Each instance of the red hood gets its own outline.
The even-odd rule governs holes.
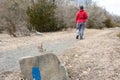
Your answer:
[[[78,23],[82,22],[86,22],[86,20],[88,17],[87,12],[86,14],[85,10],[81,9],[83,10],[79,10],[76,15],[76,22]]]

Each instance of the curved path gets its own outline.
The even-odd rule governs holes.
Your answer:
[[[81,41],[82,40],[76,40],[75,37],[75,30],[69,31],[60,32],[50,33],[44,33],[43,36],[34,36],[28,37],[14,38],[10,38],[8,35],[6,38],[2,37],[0,39],[1,39],[0,42],[0,73],[8,71],[15,71],[19,70],[19,63],[18,63],[20,58],[22,57],[29,56],[34,56],[39,55],[41,54],[39,50],[39,49],[42,43],[42,48],[47,52],[51,52],[55,54],[59,55],[65,51],[66,50],[73,46],[74,46],[74,44],[80,41],[81,45],[85,43],[86,41],[88,42],[84,44],[89,44],[89,40],[94,39],[94,38],[97,39],[101,36],[107,36],[107,34],[114,33],[112,32],[119,31],[118,29],[113,29],[97,30],[92,29],[90,30],[86,30],[85,37],[85,39]]]

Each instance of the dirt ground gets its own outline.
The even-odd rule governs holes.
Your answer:
[[[70,79],[73,80],[120,80],[120,39],[117,37],[116,36],[120,30],[120,29],[107,29],[103,30],[91,30],[87,32],[86,33],[86,38],[83,40],[77,42],[69,49],[64,52],[64,55],[62,55],[62,60],[66,67],[68,71]]]
[[[8,34],[0,34],[0,52],[8,51],[9,50],[13,50],[18,48],[24,46],[35,44],[38,45],[36,44],[40,44],[46,41],[60,40],[66,38],[64,37],[69,38],[69,36],[74,36],[75,34],[74,35],[74,30],[68,30],[70,31],[66,31],[56,32],[44,33],[41,35],[39,35],[31,34],[31,36],[23,37],[14,38],[9,36]]]
[[[120,40],[116,35],[120,32],[120,28],[116,28],[114,29],[108,29],[100,30],[90,29],[86,29],[85,34],[85,39],[81,40],[76,40],[76,42],[70,47],[66,50],[65,49],[64,53],[58,56],[67,69],[69,76],[71,80],[120,80]],[[42,35],[44,36],[38,36],[26,37],[16,38],[12,38],[7,35],[1,35],[0,38],[0,50],[4,52],[4,51],[12,49],[15,49],[23,45],[34,44],[42,43],[44,41],[52,41],[56,40],[58,41],[75,36],[75,30],[71,30],[69,31],[58,32],[50,33],[46,33]],[[20,71],[18,72],[8,72],[10,71],[3,73],[2,72],[0,76],[0,80],[2,79],[1,77],[5,77],[4,78],[3,80],[21,80],[22,76],[20,73]]]

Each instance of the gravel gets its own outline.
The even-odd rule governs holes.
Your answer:
[[[119,38],[116,37],[116,35],[120,30],[120,29],[116,28],[115,29],[95,30],[94,29],[88,30],[85,31],[85,39],[83,40],[76,40],[75,37],[75,30],[64,32],[51,33],[43,34],[43,36],[34,36],[30,37],[20,38],[15,39],[8,36],[6,37],[2,37],[3,39],[0,40],[0,50],[1,48],[0,55],[0,80],[21,80],[22,76],[20,73],[19,64],[19,60],[21,57],[30,56],[34,56],[38,55],[48,52],[53,53],[59,56],[61,60],[64,64],[68,71],[70,79],[73,80],[120,80],[120,68],[119,70],[120,64],[120,45]],[[39,52],[42,47],[43,52]]]

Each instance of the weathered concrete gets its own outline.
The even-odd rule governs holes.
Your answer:
[[[39,65],[39,67],[41,75],[41,79],[42,78],[41,80],[66,80],[68,79],[68,76],[64,67],[65,66],[62,66],[58,58],[53,54],[44,54],[46,55],[37,56],[33,57],[29,57],[23,58],[20,60],[20,65],[22,74],[23,74],[25,79],[28,80],[33,80],[32,77],[32,72],[31,74],[32,70],[32,66],[33,67],[38,65],[37,61],[38,56],[39,58],[40,67]]]

